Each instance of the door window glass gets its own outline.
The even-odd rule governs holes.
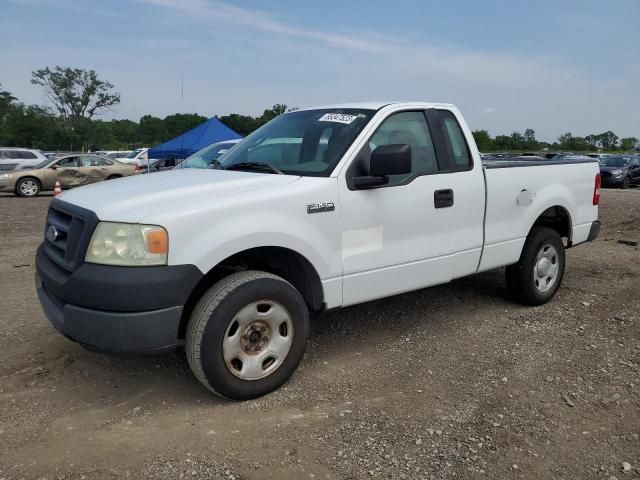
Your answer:
[[[385,120],[372,136],[368,143],[369,155],[378,147],[382,145],[401,144],[406,144],[411,147],[412,163],[412,172],[408,174],[395,175],[389,176],[389,186],[406,183],[417,176],[437,173],[438,170],[434,148],[424,114],[420,112],[401,112],[392,115]]]
[[[27,151],[17,151],[16,154],[17,154],[17,158],[22,159],[36,159],[37,157],[33,152]]]
[[[78,167],[79,165],[79,158],[77,157],[66,157],[68,158],[61,159],[56,165],[60,168],[71,168]]]
[[[455,117],[451,112],[442,110],[439,117],[442,119],[445,135],[445,139],[450,157],[453,161],[452,169],[457,170],[465,170],[470,169],[472,165],[470,153],[463,133]]]

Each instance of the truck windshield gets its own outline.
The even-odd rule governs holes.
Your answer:
[[[310,176],[328,176],[346,151],[374,114],[375,110],[357,109],[315,109],[285,113],[277,117],[248,136],[234,148],[220,158],[221,167],[236,170],[244,169],[269,173],[275,172],[293,175]],[[271,168],[251,168],[260,165]]]

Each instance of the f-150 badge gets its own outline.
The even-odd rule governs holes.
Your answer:
[[[335,210],[335,206],[333,202],[324,202],[320,203],[313,203],[307,205],[307,214],[326,212],[333,211]]]

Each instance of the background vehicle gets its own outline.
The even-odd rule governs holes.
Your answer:
[[[139,148],[132,151],[126,156],[118,159],[120,162],[130,164],[137,164],[141,166],[147,166],[149,162],[148,156],[147,151],[148,153],[149,148]]]
[[[208,390],[233,399],[255,398],[279,387],[292,375],[303,355],[310,331],[310,313],[352,305],[442,283],[479,272],[506,266],[507,290],[522,304],[539,305],[550,300],[561,285],[565,266],[565,249],[596,238],[599,231],[598,212],[600,176],[596,160],[526,161],[481,161],[473,137],[460,112],[452,104],[414,103],[364,103],[286,112],[255,131],[220,158],[216,169],[176,169],[169,174],[148,175],[64,193],[50,204],[45,240],[36,255],[38,297],[51,324],[69,338],[102,351],[158,351],[174,349],[184,339],[188,361],[196,377]],[[71,231],[69,225],[84,225]]]
[[[221,156],[232,148],[242,140],[240,138],[235,140],[231,140],[215,143],[203,149],[188,157],[175,168],[210,168]]]
[[[610,155],[600,159],[600,169],[603,187],[616,187],[625,189],[634,184],[640,184],[640,157],[633,155],[626,155],[616,156]]]
[[[124,150],[120,151],[99,151],[93,152],[94,154],[108,157],[109,158],[119,160],[126,157],[131,154],[131,150]]]
[[[170,170],[174,168],[181,163],[184,159],[177,159],[162,159],[150,160],[149,166],[141,166],[141,173],[151,173]]]
[[[10,172],[0,173],[0,191],[15,193],[19,196],[30,197],[38,195],[41,190],[53,190],[57,179],[60,183],[62,188],[66,189],[97,182],[133,175],[136,171],[136,166],[124,164],[106,157],[88,154],[66,156],[52,161],[47,159],[40,164],[31,169],[24,169]]]
[[[20,148],[14,148],[0,147],[0,171],[16,170],[26,168],[30,168],[42,162],[47,159],[39,150]]]

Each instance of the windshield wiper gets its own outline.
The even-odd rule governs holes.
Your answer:
[[[222,168],[226,170],[245,170],[250,171],[269,172],[282,175],[285,173],[276,167],[265,162],[240,162],[238,163],[232,164]]]

